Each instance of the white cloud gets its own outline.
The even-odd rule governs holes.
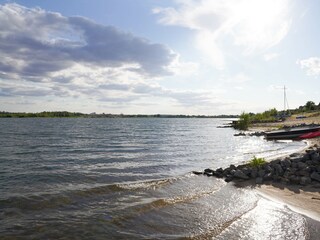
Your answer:
[[[192,0],[186,1],[177,1],[178,8],[156,8],[152,11],[157,14],[161,14],[160,23],[167,25],[181,26],[195,31],[197,47],[205,53],[216,67],[220,69],[224,68],[226,64],[226,53],[230,46],[237,46],[241,47],[243,55],[259,54],[264,51],[278,44],[287,34],[289,30],[291,22],[289,15],[289,6],[290,0],[228,0],[202,0],[200,1]]]
[[[271,61],[271,60],[276,58],[280,56],[279,55],[278,53],[266,53],[268,54],[264,54],[264,56],[263,56],[265,61]]]
[[[180,59],[180,55],[177,55],[176,59],[174,60],[168,68],[168,69],[176,75],[179,76],[189,76],[197,73],[199,69],[199,64],[194,62],[190,62],[182,61]]]
[[[299,64],[301,68],[306,70],[307,71],[307,75],[314,76],[319,76],[320,74],[320,58],[316,57],[310,57],[310,58],[302,60],[298,60],[297,63],[298,64]]]
[[[0,5],[0,97],[7,103],[17,104],[17,109],[22,109],[18,105],[20,101],[15,100],[21,98],[26,98],[30,104],[42,108],[35,111],[48,110],[43,102],[50,103],[50,109],[67,109],[70,105],[80,110],[83,106],[90,111],[97,111],[97,106],[102,105],[117,109],[122,107],[129,111],[131,106],[137,107],[142,104],[155,102],[170,109],[171,105],[165,105],[162,103],[173,103],[178,111],[195,107],[197,112],[201,108],[212,109],[217,105],[224,106],[217,101],[219,93],[214,90],[190,90],[170,89],[162,87],[154,80],[160,77],[176,74],[181,76],[194,74],[200,65],[192,62],[184,62],[180,60],[180,56],[162,44],[154,44],[147,40],[122,31],[114,27],[101,25],[82,17],[67,17],[37,8],[28,8],[15,4]],[[157,111],[153,107],[149,105],[149,111]]]
[[[27,8],[17,4],[0,5],[0,52],[1,56],[0,63],[0,72],[6,73],[8,77],[18,77],[28,80],[40,81],[49,74],[72,67],[75,64],[89,64],[102,67],[120,67],[124,65],[132,64],[138,67],[127,70],[134,71],[146,76],[164,76],[173,74],[167,69],[175,59],[177,54],[164,45],[153,43],[143,38],[122,31],[114,27],[102,25],[82,17],[65,17],[58,13],[53,13],[37,8]]]

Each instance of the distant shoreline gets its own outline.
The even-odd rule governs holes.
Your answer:
[[[238,118],[240,115],[194,115],[172,114],[174,115],[168,114],[109,114],[101,113],[103,114],[92,113],[88,114],[75,112],[60,111],[46,112],[47,111],[36,113],[14,112],[8,112],[2,111],[0,114],[0,118]]]

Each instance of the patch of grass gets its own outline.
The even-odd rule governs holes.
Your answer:
[[[249,165],[252,167],[258,167],[264,165],[266,162],[267,161],[263,158],[257,158],[255,155],[252,160],[251,158],[250,162],[249,160]]]

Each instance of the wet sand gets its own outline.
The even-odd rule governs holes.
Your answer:
[[[279,184],[277,185],[262,185],[256,188],[259,194],[266,198],[283,204],[288,206],[292,210],[300,213],[318,221],[320,221],[320,185],[317,187],[304,187],[301,190],[301,186],[286,186]]]

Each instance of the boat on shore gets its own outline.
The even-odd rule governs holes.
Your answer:
[[[304,139],[308,138],[319,137],[320,135],[320,125],[307,125],[309,126],[292,127],[286,128],[279,130],[265,132],[265,136],[267,140],[285,140]]]

